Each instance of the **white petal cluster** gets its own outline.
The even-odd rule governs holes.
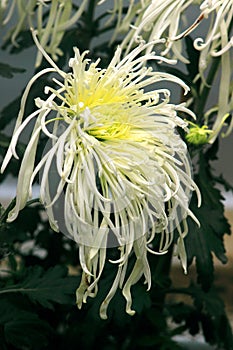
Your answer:
[[[189,0],[166,0],[162,2],[154,0],[148,0],[142,1],[132,0],[128,6],[126,15],[123,11],[124,2],[120,1],[115,4],[113,13],[117,18],[117,25],[113,37],[114,38],[121,33],[128,33],[124,38],[122,45],[128,52],[139,40],[145,40],[148,42],[152,42],[162,38],[166,40],[166,44],[160,53],[162,56],[166,56],[172,49],[176,58],[187,63],[187,59],[183,56],[181,43],[178,41],[196,29],[203,20],[208,27],[207,33],[203,32],[203,37],[194,38],[194,46],[197,50],[204,51],[213,56],[220,56],[233,46],[233,40],[230,33],[233,11],[233,0],[207,0],[203,1]],[[192,11],[195,7],[198,14],[197,6],[199,5],[199,14],[193,23],[189,23],[186,15],[187,11]],[[206,63],[206,53],[202,55],[203,68]],[[128,30],[131,25],[131,31]]]
[[[202,1],[190,0],[166,0],[161,2],[156,0],[135,1],[131,1],[126,15],[123,14],[122,8],[117,7],[114,13],[118,15],[117,25],[112,39],[121,33],[125,33],[121,46],[128,52],[141,41],[150,42],[155,42],[160,39],[164,39],[164,45],[156,44],[156,49],[163,56],[167,57],[171,56],[187,64],[189,63],[183,51],[183,41],[184,37],[193,32],[194,44],[194,48],[200,52],[199,63],[199,73],[195,80],[201,78],[202,82],[202,86],[200,90],[200,95],[207,84],[206,79],[209,72],[209,68],[215,57],[220,57],[221,63],[221,75],[220,79],[218,100],[216,106],[206,113],[206,121],[208,124],[208,115],[214,112],[216,113],[216,119],[212,128],[213,132],[210,138],[210,142],[214,141],[218,135],[225,121],[233,109],[232,66],[232,53],[233,39],[232,35],[233,15],[233,0],[206,0]],[[197,17],[193,22],[189,23],[186,14],[194,9],[197,13]],[[196,37],[195,30],[200,24],[203,29],[201,37]],[[233,127],[233,117],[226,134],[227,135],[232,131]],[[147,47],[147,54],[153,49],[153,45]],[[131,26],[131,30],[127,29]]]
[[[60,70],[37,42],[39,47],[52,66],[38,73],[29,83],[24,94],[20,111],[10,146],[2,165],[1,172],[5,169],[12,156],[17,157],[16,146],[20,135],[30,122],[34,122],[34,127],[23,157],[18,177],[17,195],[15,208],[9,214],[8,221],[13,221],[30,197],[35,176],[40,173],[40,199],[46,208],[52,228],[72,237],[79,245],[79,256],[83,273],[81,283],[77,291],[77,304],[79,308],[87,300],[88,296],[94,297],[98,290],[98,283],[106,263],[107,247],[117,246],[119,255],[116,261],[111,262],[117,266],[116,277],[109,292],[101,306],[100,313],[102,318],[107,318],[107,307],[118,287],[122,288],[122,292],[126,300],[126,311],[133,315],[130,287],[143,277],[149,288],[151,284],[150,269],[147,258],[148,251],[157,254],[165,254],[174,239],[173,235],[176,227],[179,236],[177,243],[178,251],[184,270],[186,269],[186,257],[183,239],[187,232],[186,217],[189,215],[197,220],[189,209],[189,201],[192,191],[198,191],[192,179],[191,168],[185,144],[176,131],[176,127],[186,128],[186,124],[179,116],[179,112],[193,114],[183,105],[170,104],[170,91],[166,89],[155,89],[153,84],[167,80],[181,85],[187,93],[188,88],[180,79],[168,74],[154,71],[151,67],[146,66],[147,61],[162,59],[153,53],[144,56],[140,55],[148,46],[141,44],[121,60],[121,48],[117,49],[112,60],[106,70],[98,67],[99,61],[93,62],[86,58],[87,52],[81,53],[75,48],[75,55],[69,63],[72,72],[66,73]],[[60,79],[54,79],[58,89],[46,86],[45,91],[49,96],[46,100],[36,99],[37,110],[23,120],[26,99],[31,86],[41,75],[56,71]],[[35,158],[39,140],[41,134],[47,135],[49,142],[39,163],[35,165]],[[128,271],[128,261],[131,254],[135,254],[135,264],[132,271]],[[154,239],[159,240],[159,245],[154,246]]]
[[[10,0],[12,1],[2,0],[0,4],[0,19],[3,25],[5,25],[11,21],[12,17],[17,16],[18,19],[17,24],[10,29],[7,36],[10,36],[12,43],[17,47],[17,37],[21,31],[31,28],[37,29],[37,34],[43,47],[52,57],[55,60],[63,54],[59,46],[66,30],[72,27],[80,18],[87,6],[89,0],[82,0],[78,5],[78,9],[74,10],[74,5],[72,0],[58,0],[54,1],[50,0]],[[42,54],[38,52],[35,65],[38,66],[41,64]]]

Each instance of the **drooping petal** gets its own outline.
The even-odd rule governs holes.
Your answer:
[[[105,69],[98,69],[98,61],[92,62],[86,58],[86,53],[81,54],[75,49],[75,55],[70,61],[71,72],[65,73],[58,68],[39,45],[38,47],[60,76],[57,89],[46,86],[47,100],[36,99],[37,112],[29,116],[22,123],[22,112],[18,117],[16,130],[13,136],[11,148],[15,148],[19,136],[29,121],[36,119],[35,127],[25,153],[18,178],[18,188],[23,187],[23,194],[18,190],[16,206],[10,220],[14,219],[25,205],[30,194],[33,180],[38,172],[40,176],[40,197],[47,210],[51,227],[62,232],[68,237],[74,239],[79,245],[80,264],[83,271],[80,285],[77,291],[77,303],[79,307],[98,292],[98,284],[105,266],[108,247],[116,247],[119,252],[118,258],[109,262],[118,267],[112,286],[101,306],[100,313],[102,318],[107,318],[107,307],[116,292],[117,288],[121,288],[126,301],[126,312],[133,315],[131,288],[143,275],[149,290],[151,283],[150,269],[147,257],[147,253],[165,254],[174,240],[173,231],[177,226],[180,236],[177,242],[182,265],[186,270],[186,258],[183,239],[186,234],[185,221],[188,215],[197,220],[189,208],[190,193],[198,190],[193,180],[186,145],[176,131],[176,127],[181,127],[186,131],[187,124],[179,115],[179,111],[194,114],[183,105],[174,105],[170,103],[170,91],[166,89],[155,89],[154,84],[168,80],[175,82],[188,91],[188,87],[179,79],[167,74],[155,71],[150,67],[146,67],[147,60],[158,60],[157,56],[153,53],[141,55],[149,45],[141,44],[121,60],[121,51],[119,47],[109,66]],[[49,139],[41,160],[35,166],[35,155],[40,132]],[[133,253],[136,258],[135,264],[130,272],[128,260]],[[155,246],[155,239],[160,238],[160,243]],[[6,156],[8,162],[13,151]],[[153,85],[151,92],[144,91]]]

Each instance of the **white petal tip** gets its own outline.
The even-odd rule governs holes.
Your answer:
[[[107,300],[104,300],[100,308],[99,315],[102,320],[106,320],[108,318],[107,313],[108,302],[105,301]]]
[[[128,309],[130,310],[126,310],[126,313],[130,315],[130,316],[134,316],[136,312],[134,311],[136,310]]]
[[[103,320],[107,320],[107,318],[108,318],[106,313],[104,313],[100,312],[100,318]]]
[[[19,213],[14,211],[11,211],[8,216],[7,220],[5,220],[9,223],[14,221],[17,217]]]

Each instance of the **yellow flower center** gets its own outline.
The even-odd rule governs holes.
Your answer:
[[[141,106],[140,98],[143,92],[135,88],[134,83],[130,87],[122,83],[122,78],[117,76],[117,72],[111,70],[108,73],[104,70],[97,69],[97,63],[91,63],[88,70],[82,71],[81,67],[74,69],[74,74],[68,76],[65,85],[65,91],[63,100],[66,103],[60,108],[66,111],[70,117],[77,117],[81,122],[83,130],[100,141],[123,140],[132,140],[142,142],[145,138],[145,131],[139,128],[133,131],[132,128],[135,128],[135,107]],[[148,132],[147,137],[151,138]],[[86,113],[87,109],[90,112]]]

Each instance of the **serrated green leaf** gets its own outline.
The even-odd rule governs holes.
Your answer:
[[[205,339],[208,343],[217,345],[221,348],[228,349],[228,350],[233,349],[233,337],[230,324],[228,320],[226,315],[225,308],[223,300],[219,297],[214,289],[209,290],[207,294],[201,289],[197,286],[191,286],[187,289],[194,300],[194,304],[199,315],[198,317],[202,327],[203,332]]]
[[[217,177],[218,183],[224,187],[224,190],[228,192],[229,191],[233,192],[233,184],[232,184],[224,178],[222,174],[221,175]]]
[[[200,228],[195,225],[191,220],[188,220],[189,228],[189,236],[186,240],[186,248],[188,260],[189,265],[193,260],[195,256],[196,259],[196,266],[198,277],[198,282],[202,284],[202,286],[205,290],[209,289],[213,282],[214,276],[214,270],[212,253],[208,243],[212,236],[211,231],[208,226],[200,217],[199,214],[198,218],[200,222],[201,226]]]
[[[25,315],[25,311],[23,314],[21,310],[21,317],[17,319],[13,319],[6,323],[4,327],[6,341],[11,344],[12,344],[18,348],[25,348],[25,346],[30,349],[43,349],[46,344],[48,343],[47,338],[49,334],[49,327],[42,321],[36,317],[36,314],[28,314],[26,319]],[[46,331],[47,337],[45,334]]]
[[[48,342],[48,337],[52,330],[49,325],[45,320],[41,320],[38,316],[34,311],[30,312],[16,306],[5,299],[1,299],[0,308],[0,324],[3,328],[3,332],[5,341],[9,344],[13,345],[18,349],[28,349],[35,350],[44,349]]]
[[[38,266],[32,266],[34,267],[29,267],[19,283],[7,287],[0,290],[0,294],[4,295],[14,293],[19,293],[28,297],[32,302],[37,303],[41,305],[46,308],[53,309],[54,307],[54,303],[64,304],[75,303],[75,291],[78,283],[77,278],[67,276],[68,270],[65,266],[56,266],[44,271],[42,267]]]
[[[11,102],[5,107],[2,110],[0,114],[0,130],[3,130],[11,121],[15,119],[16,120],[19,111],[20,105],[21,97],[18,97]]]
[[[26,71],[25,69],[21,68],[19,68],[13,67],[8,64],[0,62],[0,76],[4,77],[5,78],[13,78],[14,74],[17,73],[22,73]]]
[[[4,50],[9,49],[9,52],[12,54],[17,54],[30,47],[34,44],[33,40],[32,39],[31,31],[29,30],[25,30],[27,31],[22,31],[18,34],[16,39],[17,45],[17,47],[12,41],[10,36],[2,46],[3,51]]]
[[[25,109],[24,116],[25,117],[32,113],[35,109],[35,98],[39,97],[43,99],[44,97],[45,99],[44,89],[44,85],[45,87],[48,83],[48,79],[44,77],[39,78],[41,79],[37,79],[36,83],[32,85],[32,86],[28,95]],[[3,108],[0,114],[0,130],[3,130],[11,121],[16,120],[17,117],[20,109],[21,97],[23,96],[19,96]],[[48,85],[52,85],[51,81]]]
[[[175,323],[185,325],[182,327],[178,327],[177,329],[181,328],[181,331],[189,330],[190,334],[194,335],[200,332],[200,328],[202,329],[206,342],[217,345],[222,349],[232,349],[233,339],[231,328],[226,315],[224,303],[212,287],[208,292],[204,292],[200,286],[191,284],[188,288],[179,289],[173,291],[191,296],[193,300],[193,305],[188,305],[181,303],[167,305],[169,313]]]
[[[6,210],[2,214],[0,218],[0,243],[12,244],[16,242],[22,242],[32,238],[31,236],[36,230],[41,221],[38,206],[34,207],[27,207],[22,211],[20,213],[17,219],[12,223],[6,223],[7,216],[11,208],[13,208],[15,204],[15,200],[13,200]]]
[[[191,335],[195,335],[200,332],[199,319],[199,315],[197,311],[192,305],[187,305],[182,302],[178,302],[180,303],[172,304],[167,306],[169,313],[172,318],[173,322],[177,324],[182,324],[183,326],[181,330],[182,332],[186,330],[188,330]],[[179,329],[173,331],[174,334],[179,334],[180,327],[177,328]]]
[[[0,155],[4,156],[9,146],[11,139],[11,137],[6,135],[5,134],[0,132]],[[24,152],[26,147],[25,146],[25,145],[20,142],[19,142],[17,146],[17,153],[19,156],[23,155]]]
[[[188,220],[189,228],[189,234],[187,235],[186,244],[187,254],[189,263],[191,263],[194,257],[196,258],[196,264],[198,276],[198,280],[206,291],[209,289],[213,281],[213,275],[214,271],[213,262],[213,253],[222,263],[226,263],[227,261],[223,239],[224,234],[230,234],[230,226],[224,215],[224,207],[221,201],[223,199],[220,190],[216,188],[211,172],[211,167],[208,160],[209,152],[200,156],[200,169],[199,174],[195,177],[195,181],[201,191],[202,199],[202,204],[200,208],[197,208],[196,198],[193,197],[190,205],[191,209],[200,222],[200,229],[192,220]]]
[[[217,160],[218,158],[218,153],[217,155],[219,148],[219,141],[217,138],[216,140],[206,151],[204,155],[204,159],[209,163],[211,161]],[[203,163],[203,161],[201,158],[201,162]]]
[[[195,49],[193,44],[193,40],[190,36],[186,36],[185,39],[187,56],[190,63],[186,65],[189,75],[192,80],[199,74],[199,63],[200,51],[199,51]]]

